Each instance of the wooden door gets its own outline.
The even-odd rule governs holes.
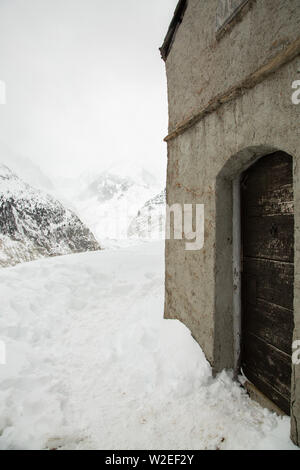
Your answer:
[[[244,374],[258,389],[288,415],[290,414],[292,337],[293,331],[294,245],[294,218],[292,157],[282,152],[278,152],[260,159],[243,174],[241,183],[242,261],[242,348],[241,363]]]

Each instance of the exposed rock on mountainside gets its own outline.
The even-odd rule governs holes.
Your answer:
[[[4,267],[15,265],[20,262],[29,261],[42,257],[67,254],[79,252],[100,250],[100,246],[89,229],[84,225],[76,215],[51,196],[39,190],[35,189],[21,179],[7,167],[0,163],[0,266]]]

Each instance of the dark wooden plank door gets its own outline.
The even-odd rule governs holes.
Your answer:
[[[244,374],[254,385],[288,415],[290,414],[292,337],[294,325],[293,304],[294,276],[294,213],[293,190],[293,168],[292,157],[282,152],[277,152],[260,159],[243,174],[241,182],[242,253],[242,348],[241,363]]]

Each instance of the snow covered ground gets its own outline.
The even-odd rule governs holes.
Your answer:
[[[163,320],[163,244],[158,242],[118,250],[81,254],[37,261],[0,270],[0,339],[6,343],[7,365],[0,365],[0,449],[218,449],[294,449],[289,439],[289,418],[279,418],[250,401],[245,392],[224,373],[214,380],[202,352],[185,327],[177,321]]]

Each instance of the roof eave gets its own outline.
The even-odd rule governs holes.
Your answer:
[[[175,10],[173,18],[171,22],[166,36],[164,40],[163,44],[160,49],[162,60],[166,61],[174,41],[178,28],[182,21],[188,4],[188,0],[179,0],[179,1]]]

